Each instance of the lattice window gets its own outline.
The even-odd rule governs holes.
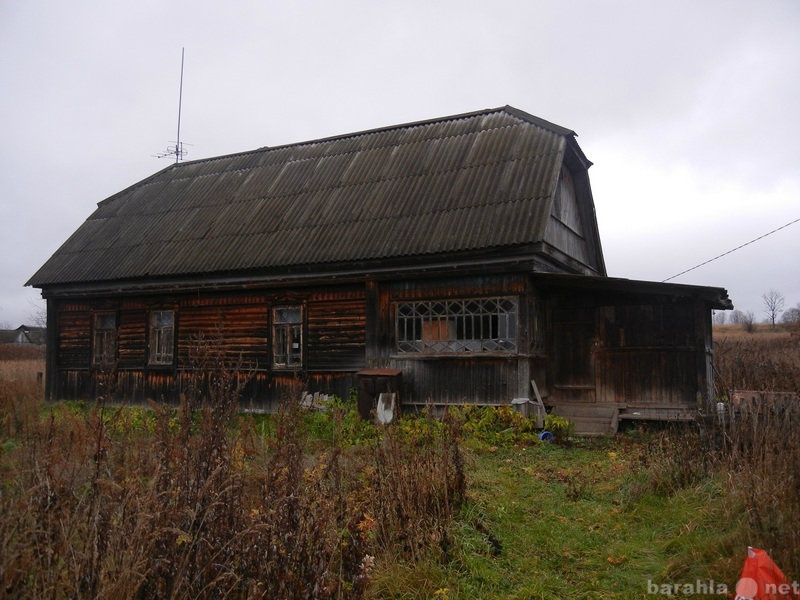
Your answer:
[[[469,352],[515,352],[517,348],[517,327],[518,299],[509,297],[404,302],[396,304],[396,342],[398,352],[448,353]]]

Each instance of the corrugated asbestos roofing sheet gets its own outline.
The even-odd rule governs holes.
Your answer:
[[[567,143],[575,145],[573,132],[507,106],[502,108],[209,159],[175,164],[99,203],[98,208],[27,283],[34,286],[166,276],[195,275],[438,254],[513,246],[541,241],[551,208],[551,200]]]

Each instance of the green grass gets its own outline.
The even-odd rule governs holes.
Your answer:
[[[745,549],[736,545],[737,534],[720,484],[709,478],[670,495],[648,492],[639,458],[648,439],[627,440],[621,436],[614,440],[592,440],[568,447],[551,444],[499,447],[468,443],[468,498],[454,524],[454,546],[447,561],[432,561],[415,570],[395,566],[391,574],[381,573],[378,597],[519,599],[540,598],[648,598],[648,581],[654,584],[695,583],[697,579],[722,582],[733,590]],[[381,583],[387,576],[394,580],[393,587]]]

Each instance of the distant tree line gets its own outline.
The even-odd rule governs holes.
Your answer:
[[[775,326],[778,321],[784,324],[800,324],[800,302],[794,307],[784,310],[785,298],[779,291],[772,289],[761,296],[766,317],[765,322]],[[735,325],[741,325],[748,331],[753,331],[756,323],[756,314],[752,311],[744,311],[736,309],[730,312],[722,311],[716,311],[713,316],[713,322],[720,325],[727,323]]]

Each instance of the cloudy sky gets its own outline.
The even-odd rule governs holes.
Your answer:
[[[169,165],[168,159],[155,159],[176,137],[181,48],[186,50],[181,133],[190,160],[506,105],[510,105],[577,131],[581,147],[594,164],[590,173],[608,272],[611,276],[660,281],[800,218],[800,169],[796,166],[800,124],[800,5],[797,0],[580,0],[226,1],[0,0],[0,183],[1,228],[0,323],[14,327],[31,319],[41,305],[38,290],[22,287],[30,276],[93,211],[97,202]],[[737,307],[764,317],[761,295],[773,288],[785,295],[786,307],[800,305],[800,222],[671,281],[725,287]]]

